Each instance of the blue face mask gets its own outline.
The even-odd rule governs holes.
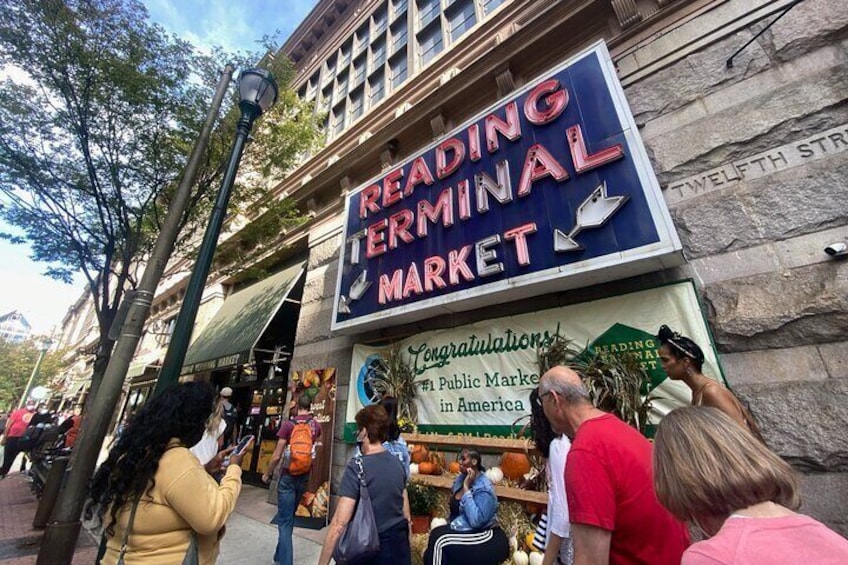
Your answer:
[[[367,436],[367,431],[364,429],[362,429],[358,432],[356,440],[357,444],[361,444]]]

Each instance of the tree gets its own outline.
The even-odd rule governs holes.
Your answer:
[[[40,343],[30,340],[19,343],[14,343],[0,340],[0,411],[7,411],[16,407],[24,392],[27,382],[33,371],[41,352]],[[41,363],[38,374],[33,382],[33,387],[46,383],[59,374],[63,366],[62,351],[48,351]]]
[[[25,235],[0,234],[12,242],[30,244],[34,260],[48,264],[46,275],[68,281],[74,272],[82,272],[94,304],[100,337],[95,356],[91,395],[95,396],[115,343],[107,336],[125,292],[136,285],[139,267],[150,249],[195,138],[202,125],[215,83],[214,74],[227,62],[243,63],[261,59],[255,54],[202,53],[149,22],[146,10],[137,0],[17,0],[0,10],[0,62],[9,76],[0,87],[0,217]],[[263,123],[265,146],[252,149],[255,161],[273,150],[275,159],[254,168],[253,183],[241,182],[232,196],[235,212],[258,200],[267,176],[288,170],[301,152],[312,150],[320,140],[316,115],[285,87],[294,74],[289,62],[265,56],[265,62],[277,76],[281,89],[280,103]],[[189,238],[196,230],[184,228],[200,219],[209,204],[208,193],[217,187],[231,142],[236,111],[223,111],[182,225]]]

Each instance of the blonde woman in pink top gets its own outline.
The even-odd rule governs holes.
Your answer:
[[[692,406],[677,409],[665,416],[656,433],[653,457],[655,491],[660,502],[677,518],[693,522],[710,538],[688,547],[683,556],[681,565],[795,565],[799,564],[842,565],[848,563],[848,541],[816,520],[794,512],[800,504],[796,474],[791,467],[725,414],[716,408]]]

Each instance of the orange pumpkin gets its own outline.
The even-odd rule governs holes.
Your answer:
[[[428,461],[419,463],[419,474],[428,475],[433,475],[437,473],[437,467],[435,464]]]
[[[518,480],[522,478],[524,474],[528,473],[531,468],[530,462],[526,455],[522,453],[504,453],[502,457],[500,466],[503,472],[504,476],[512,480]]]
[[[420,464],[425,462],[429,462],[429,451],[425,446],[421,445],[414,445],[411,450],[411,462]]]
[[[449,464],[448,470],[452,473],[460,473],[461,469],[460,463],[457,461],[453,461]]]

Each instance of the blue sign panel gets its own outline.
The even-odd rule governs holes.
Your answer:
[[[417,155],[360,187],[347,197],[345,241],[341,255],[333,322],[333,330],[373,328],[604,281],[679,264],[681,248],[605,46],[601,43],[526,86],[521,92],[478,115]]]

